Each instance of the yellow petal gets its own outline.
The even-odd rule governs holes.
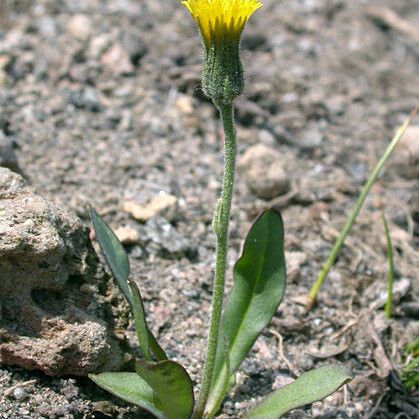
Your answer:
[[[238,39],[247,21],[250,17],[263,4],[258,0],[183,0],[182,3],[189,11],[197,23],[201,31],[204,40],[207,46],[214,42],[218,42],[225,38]]]

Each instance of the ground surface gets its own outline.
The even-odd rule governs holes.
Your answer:
[[[404,362],[402,347],[418,330],[417,270],[419,262],[413,246],[417,237],[417,190],[415,162],[400,150],[372,191],[335,268],[330,275],[313,312],[307,313],[302,302],[370,170],[397,127],[413,108],[418,97],[418,38],[419,8],[414,0],[353,1],[347,0],[268,0],[248,26],[243,42],[243,56],[246,73],[246,94],[236,103],[240,154],[259,142],[280,152],[291,192],[271,202],[258,199],[247,185],[247,167],[239,171],[232,215],[230,264],[237,259],[243,238],[256,212],[275,203],[285,218],[289,281],[284,301],[268,329],[264,331],[241,370],[234,396],[226,401],[223,411],[227,417],[238,418],[254,400],[312,367],[339,361],[351,367],[355,380],[324,402],[296,412],[291,417],[375,417],[379,418],[416,417],[415,401],[398,391],[396,379],[388,380],[389,359],[397,369]],[[176,0],[2,1],[0,20],[0,129],[15,141],[19,165],[28,180],[47,198],[64,203],[87,221],[88,203],[92,203],[114,228],[138,225],[122,207],[127,200],[146,201],[163,191],[178,197],[177,211],[164,218],[145,226],[151,230],[149,250],[136,242],[129,247],[134,275],[141,284],[151,324],[171,357],[183,362],[195,381],[199,380],[209,307],[214,247],[211,220],[222,171],[222,143],[214,109],[198,90],[201,65],[200,42],[191,20]],[[0,369],[0,418],[137,417],[139,411],[109,397],[86,380],[69,377],[54,379],[13,368]],[[387,323],[377,302],[384,287],[387,265],[380,209],[385,208],[396,248],[397,279],[406,293],[396,304],[394,318]],[[388,14],[387,6],[397,13],[399,20]]]

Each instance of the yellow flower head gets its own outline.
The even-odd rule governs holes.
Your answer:
[[[239,40],[241,34],[244,26],[250,17],[263,4],[258,0],[182,0],[182,4],[187,8],[199,26],[205,45],[207,48],[213,43],[218,44],[224,40]]]

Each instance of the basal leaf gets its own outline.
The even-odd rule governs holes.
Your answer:
[[[191,416],[194,405],[193,387],[189,376],[185,369],[179,364],[173,361],[168,360],[155,363],[150,363],[139,360],[136,364],[136,369],[138,373],[148,384],[154,391],[154,403],[164,412],[168,419],[187,419]]]
[[[137,286],[133,281],[129,281],[129,286],[131,290],[132,296],[132,308],[134,320],[139,346],[142,352],[145,359],[149,361],[152,361],[149,351],[149,338],[150,332],[146,321],[144,307],[141,295],[139,290]]]
[[[346,367],[341,365],[331,365],[312,370],[303,374],[292,383],[277,390],[270,395],[256,407],[248,412],[244,419],[277,419],[286,413],[294,409],[323,399],[334,392],[351,379],[351,375]]]
[[[153,390],[138,374],[134,373],[119,372],[119,373],[90,374],[89,378],[95,382],[100,387],[127,402],[137,405],[155,415],[157,419],[167,419],[165,414],[154,405],[154,394]]]
[[[128,279],[130,271],[129,260],[124,248],[117,237],[111,229],[91,206],[90,213],[92,222],[96,238],[99,244],[102,253],[108,266],[120,289],[129,303],[132,305],[132,298],[128,283]]]
[[[123,246],[111,229],[92,207],[91,209],[91,217],[96,237],[106,262],[121,291],[130,305],[134,319],[140,348],[145,358],[150,360],[149,349],[159,362],[168,358],[147,326],[142,298],[139,290],[134,281],[128,281],[130,270],[128,257]]]
[[[147,360],[151,361],[150,352],[154,355],[156,359],[160,361],[167,360],[167,357],[164,351],[160,346],[151,331],[150,331],[146,321],[144,306],[140,291],[137,285],[134,281],[129,281],[129,285],[132,293],[132,308],[134,319],[137,336],[140,348],[144,356]]]
[[[286,274],[284,251],[284,233],[282,217],[277,211],[270,209],[261,214],[253,225],[245,241],[242,255],[235,265],[234,270],[234,284],[222,319],[221,333],[229,344],[230,375],[236,371],[264,327],[269,323],[282,299],[285,288]],[[223,390],[227,371],[227,365],[220,345],[218,349],[213,381],[210,393],[210,402],[207,411],[212,411],[214,403],[219,403],[224,396]]]

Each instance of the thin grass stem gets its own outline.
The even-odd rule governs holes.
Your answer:
[[[348,218],[335,243],[328,258],[324,264],[320,273],[313,285],[308,295],[308,300],[307,307],[309,311],[312,308],[317,299],[318,293],[335,261],[362,207],[371,188],[384,165],[391,155],[402,137],[411,121],[418,111],[418,107],[416,107],[407,119],[397,131],[395,135],[371,173],[362,189],[359,197],[351,213]]]

